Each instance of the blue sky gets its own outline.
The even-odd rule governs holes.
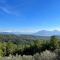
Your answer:
[[[8,31],[9,32],[11,31],[15,32],[13,31],[22,32],[35,32],[39,30],[55,30],[53,29],[57,30],[55,29],[60,30],[60,0],[0,0],[0,31]]]

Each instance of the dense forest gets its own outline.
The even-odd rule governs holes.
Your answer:
[[[16,55],[17,54],[22,56],[23,55],[32,55],[32,56],[37,53],[40,53],[46,50],[52,51],[52,52],[57,49],[60,49],[60,40],[55,36],[50,36],[52,37],[48,40],[44,40],[34,37],[36,36],[32,36],[26,35],[28,36],[22,35],[24,36],[20,35],[22,36],[18,35],[8,34],[9,35],[1,34],[0,35],[0,56],[9,56],[11,54],[12,55]]]

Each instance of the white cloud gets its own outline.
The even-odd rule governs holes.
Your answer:
[[[10,9],[7,7],[0,7],[0,11],[1,9],[3,14],[4,11],[5,13],[17,16],[19,15],[18,12],[14,11],[12,10],[14,9]]]
[[[25,34],[23,33],[29,34],[37,32],[39,30],[27,29],[22,29],[16,30],[17,29],[12,29],[6,30],[8,29],[4,30],[3,29],[1,30],[0,28],[0,32],[19,32]]]
[[[8,1],[6,0],[0,0],[0,11],[5,14],[5,13],[17,16],[19,15],[18,11],[17,11],[15,6],[12,6],[6,3]]]
[[[10,14],[11,13],[8,9],[4,7],[0,7],[0,9],[6,13]]]

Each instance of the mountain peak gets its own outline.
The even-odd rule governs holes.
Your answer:
[[[40,31],[39,31],[33,34],[36,34],[34,35],[45,36],[49,36],[56,35],[60,35],[60,31],[56,30],[50,31],[46,30],[42,30]]]

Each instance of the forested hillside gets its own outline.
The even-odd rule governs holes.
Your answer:
[[[0,34],[0,42],[8,42],[21,43],[25,43],[23,42],[28,43],[29,43],[33,41],[34,40],[49,40],[51,38],[47,36],[46,37],[44,36],[39,36],[27,35],[20,35],[8,34]]]
[[[9,35],[4,34],[0,34],[0,56],[9,56],[9,54],[16,55],[16,54],[21,55],[33,55],[37,53],[37,52],[40,53],[46,50],[54,51],[56,49],[60,49],[60,40],[55,36],[51,36],[49,40],[47,39],[48,40],[44,39],[40,39],[41,35],[40,37],[29,35],[19,35],[7,34]]]

